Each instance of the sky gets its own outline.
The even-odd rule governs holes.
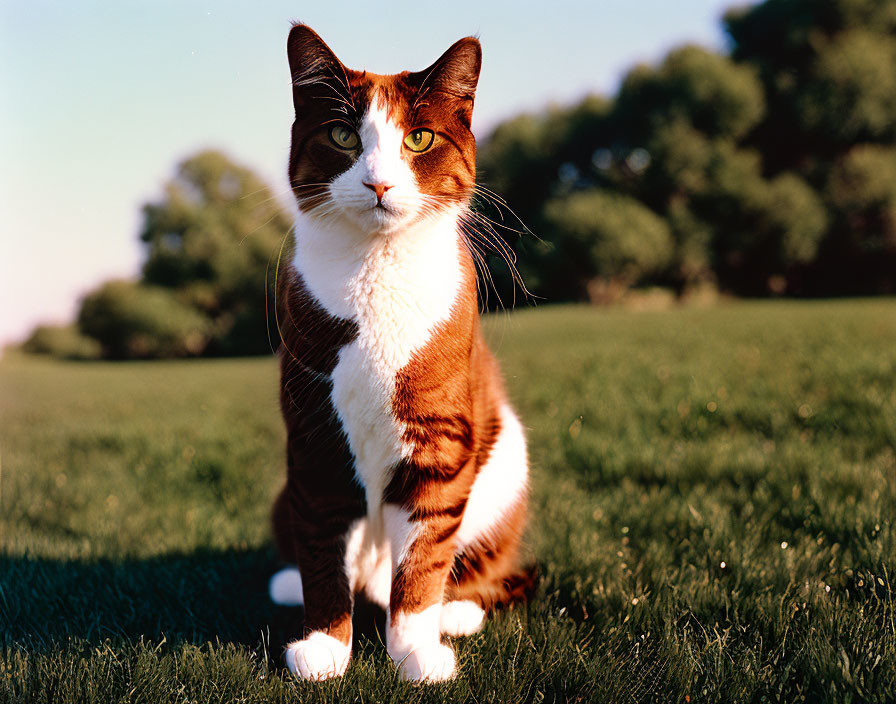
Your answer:
[[[481,139],[503,119],[552,104],[572,104],[589,93],[612,94],[627,71],[638,62],[657,63],[671,47],[690,42],[721,50],[726,45],[719,18],[736,0],[538,0],[454,0],[450,3],[297,1],[267,0],[256,3],[198,0],[83,0],[79,1],[5,0],[0,4],[0,345],[22,339],[38,322],[70,322],[82,295],[109,277],[137,277],[142,257],[138,238],[142,204],[156,199],[179,161],[205,147],[219,148],[259,173],[289,203],[286,171],[292,110],[285,42],[292,21],[303,21],[315,29],[348,67],[382,73],[423,69],[461,36],[478,35],[483,46],[483,65],[474,112],[473,131]]]

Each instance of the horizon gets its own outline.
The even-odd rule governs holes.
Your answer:
[[[638,63],[657,63],[672,47],[691,42],[723,51],[722,12],[738,2],[691,0],[673,7],[654,0],[634,6],[614,0],[581,9],[568,0],[550,8],[496,3],[486,7],[464,0],[451,15],[418,31],[419,6],[405,1],[394,6],[387,21],[374,5],[352,8],[353,22],[344,22],[344,9],[322,5],[303,9],[278,0],[247,15],[236,3],[197,2],[182,5],[170,0],[149,7],[132,1],[109,7],[93,0],[73,9],[42,1],[0,7],[0,60],[17,70],[0,73],[0,87],[8,98],[0,114],[0,147],[6,157],[0,171],[0,204],[6,217],[6,236],[0,239],[0,346],[21,341],[37,324],[71,322],[80,297],[106,279],[136,277],[142,258],[139,234],[142,204],[155,200],[181,160],[205,148],[219,149],[259,174],[289,208],[286,168],[292,110],[285,45],[291,22],[300,19],[315,29],[346,65],[384,73],[422,69],[462,36],[479,35],[485,58],[472,125],[479,140],[506,118],[577,102],[590,94],[613,95],[625,73]]]

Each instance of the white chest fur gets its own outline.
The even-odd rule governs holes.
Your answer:
[[[462,277],[459,255],[456,211],[399,232],[358,240],[357,234],[334,225],[326,228],[301,216],[297,222],[295,266],[316,298],[330,314],[358,322],[358,338],[341,350],[332,375],[332,402],[346,432],[355,463],[357,476],[365,488],[370,516],[379,515],[382,495],[392,467],[411,450],[402,441],[404,429],[391,410],[397,372],[407,365],[414,353],[428,342],[437,324],[447,319],[456,300]]]

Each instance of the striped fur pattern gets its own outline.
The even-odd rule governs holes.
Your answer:
[[[281,405],[287,429],[287,482],[273,510],[274,535],[281,557],[291,566],[271,579],[271,597],[281,603],[305,603],[305,634],[287,648],[287,666],[296,676],[318,680],[343,674],[350,660],[353,596],[361,591],[387,610],[386,647],[405,679],[436,681],[455,676],[455,654],[440,635],[466,635],[479,629],[488,610],[524,598],[534,586],[534,571],[520,563],[520,544],[526,516],[528,476],[524,430],[506,398],[498,366],[483,340],[478,314],[475,268],[459,229],[475,184],[475,142],[469,126],[481,60],[478,40],[460,40],[425,71],[385,76],[347,69],[312,29],[296,24],[287,41],[296,116],[292,132],[290,178],[299,207],[293,260],[279,275],[277,300],[281,336]]]

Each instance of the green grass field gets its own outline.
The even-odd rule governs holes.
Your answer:
[[[277,364],[271,359],[147,363],[66,363],[9,355],[0,364],[0,702],[442,702],[595,702],[896,701],[896,532],[896,300],[873,301],[736,303],[710,308],[638,313],[577,307],[530,310],[489,319],[487,330],[529,434],[534,481],[530,541],[544,578],[535,602],[495,617],[480,635],[457,641],[462,676],[450,684],[421,687],[399,682],[377,634],[383,618],[366,609],[355,616],[359,642],[346,678],[321,684],[294,682],[282,668],[282,645],[297,633],[301,611],[274,607],[266,598],[266,580],[278,565],[270,543],[268,509],[284,475],[284,437],[277,405]]]

